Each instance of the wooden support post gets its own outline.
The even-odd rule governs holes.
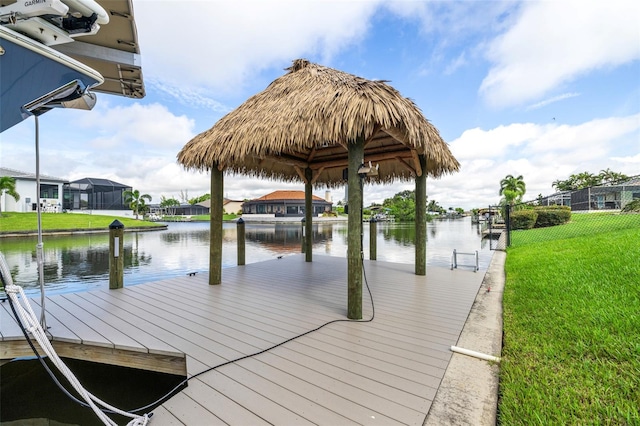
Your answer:
[[[426,240],[427,236],[426,231],[426,172],[426,157],[423,155],[419,155],[418,158],[420,166],[423,172],[415,177],[415,188],[416,206],[415,225],[416,237],[415,244],[415,275],[426,275]]]
[[[305,168],[305,236],[304,242],[305,246],[305,262],[312,262],[313,227],[313,209],[312,196],[313,198],[312,189],[312,178],[313,173],[311,168]]]
[[[237,264],[240,266],[246,264],[246,255],[245,232],[245,222],[241,217],[237,222]]]
[[[109,226],[109,289],[116,289],[123,288],[124,257],[123,248],[124,225],[118,220],[114,220]]]
[[[377,221],[375,218],[371,218],[370,223],[370,234],[369,243],[370,253],[369,260],[377,260]]]
[[[211,169],[211,187],[210,222],[210,248],[209,271],[209,284],[214,285],[221,284],[222,262],[222,229],[223,207],[223,172],[217,168],[217,164],[214,164]]]
[[[363,234],[362,213],[363,194],[361,178],[357,173],[363,161],[364,151],[364,137],[360,136],[352,143],[348,143],[348,234],[347,238],[348,244],[347,256],[348,266],[348,311],[347,315],[349,319],[362,319],[362,238]]]
[[[301,234],[300,232],[301,238],[301,253],[304,253],[306,248],[305,238],[306,226],[306,219],[303,217],[301,220]]]

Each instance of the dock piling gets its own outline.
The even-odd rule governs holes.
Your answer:
[[[369,243],[370,251],[370,257],[369,255],[370,260],[377,260],[377,220],[374,218],[370,218],[370,239]]]
[[[245,229],[245,222],[241,217],[237,222],[237,264],[240,266],[246,264],[246,252]]]
[[[124,257],[123,254],[124,226],[120,221],[116,219],[109,226],[109,289],[116,289],[123,288]]]

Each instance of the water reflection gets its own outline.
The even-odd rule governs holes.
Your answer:
[[[124,233],[124,284],[130,285],[178,276],[194,271],[207,271],[209,261],[209,222],[196,223],[170,223],[168,229],[163,231]],[[71,236],[44,236],[45,282],[49,293],[80,291],[99,287],[108,288],[109,238],[107,234],[80,234]],[[453,249],[460,251],[480,251],[480,268],[485,270],[491,256],[488,240],[481,238],[480,231],[466,219],[435,221],[427,224],[427,266],[449,267]],[[301,224],[246,224],[246,263],[253,263],[281,256],[301,253]],[[35,238],[0,238],[0,249],[5,255],[15,282],[24,287],[26,292],[33,294],[38,293]],[[415,227],[411,224],[377,223],[377,260],[404,263],[414,263]],[[321,223],[313,225],[312,244],[314,253],[346,257],[348,228],[346,223]],[[224,223],[223,228],[223,267],[235,266],[237,259],[237,229],[234,223]],[[363,250],[367,259],[369,247],[369,223],[364,223]]]
[[[416,235],[415,226],[412,224],[398,224],[398,225],[382,227],[381,232],[383,237],[385,241],[393,241],[400,244],[404,246],[415,246]]]

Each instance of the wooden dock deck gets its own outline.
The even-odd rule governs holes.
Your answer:
[[[189,381],[189,386],[154,411],[153,425],[279,424],[284,425],[324,424],[331,425],[364,424],[399,424],[422,425],[451,357],[450,346],[456,344],[484,275],[470,271],[429,267],[426,277],[413,274],[413,265],[364,260],[365,270],[375,303],[375,321],[366,323],[348,322],[335,323],[267,352],[211,371]],[[308,264],[300,254],[277,259],[223,270],[222,285],[210,287],[205,273],[112,290],[104,290],[49,296],[46,303],[47,317],[55,343],[63,355],[78,357],[78,348],[97,347],[107,363],[118,357],[131,357],[140,368],[149,363],[155,370],[177,372],[186,367],[186,373],[191,376],[226,361],[257,352],[336,319],[346,319],[347,263],[345,258],[317,256]],[[4,302],[0,308],[1,358],[7,358],[22,337]],[[368,293],[363,289],[363,315],[366,320],[372,313]]]

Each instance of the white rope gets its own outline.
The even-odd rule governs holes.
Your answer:
[[[127,426],[143,426],[148,424],[150,418],[147,414],[140,416],[121,410],[110,405],[96,397],[86,390],[58,355],[48,339],[22,288],[18,285],[14,285],[3,255],[0,252],[0,272],[5,279],[5,292],[10,297],[19,318],[24,327],[36,340],[52,362],[65,377],[73,387],[92,409],[102,422],[108,426],[117,426],[117,424],[106,415],[96,404],[123,416],[133,418]]]

